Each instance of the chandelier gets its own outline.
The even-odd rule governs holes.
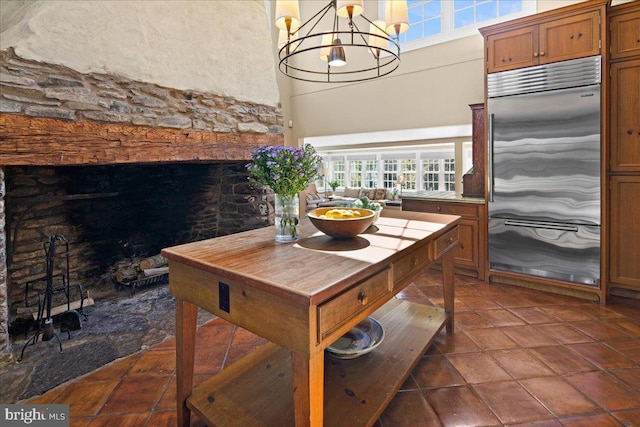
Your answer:
[[[385,21],[379,20],[372,21],[363,14],[364,9],[363,0],[332,0],[307,21],[301,23],[298,0],[276,0],[275,24],[280,30],[278,45],[279,68],[285,75],[298,80],[313,82],[346,83],[370,80],[388,75],[398,68],[400,60],[399,34],[408,30],[409,26],[406,0],[386,0]]]

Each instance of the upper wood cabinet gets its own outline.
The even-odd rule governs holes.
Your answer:
[[[532,26],[503,33],[489,36],[487,40],[487,59],[488,73],[526,67],[538,64],[538,54],[539,38],[537,26]]]
[[[640,11],[636,11],[630,13],[614,16],[612,16],[610,21],[611,39],[611,47],[610,54],[612,60],[638,55],[640,55]]]
[[[602,45],[601,28],[602,1],[593,1],[579,4],[580,10],[578,7],[558,9],[552,13],[545,13],[483,28],[479,31],[485,36],[486,46],[486,65],[488,73],[496,72],[601,54]]]

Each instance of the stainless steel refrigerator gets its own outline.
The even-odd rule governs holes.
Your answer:
[[[513,272],[596,286],[600,278],[601,172],[601,93],[601,57],[597,56],[488,75],[489,153],[489,260],[491,269]]]

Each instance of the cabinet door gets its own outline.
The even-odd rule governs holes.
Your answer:
[[[540,25],[540,48],[539,52],[540,64],[548,63],[596,55],[600,54],[600,16],[599,12],[592,12],[560,19],[545,23]]]
[[[610,22],[611,34],[611,59],[615,59],[627,57],[635,55],[640,55],[640,10],[634,12],[612,17]]]
[[[611,198],[610,219],[611,223],[610,282],[623,285],[634,290],[640,291],[640,220],[640,176],[613,176],[611,180]]]
[[[454,252],[455,265],[461,267],[465,267],[478,270],[479,264],[479,249],[479,227],[478,220],[462,219],[458,226],[459,245]]]
[[[611,125],[610,138],[611,170],[615,172],[626,171],[640,171],[640,59],[611,64]]]
[[[488,36],[487,41],[487,65],[489,73],[514,69],[535,65],[538,63],[537,53],[538,51],[538,26],[532,26],[524,28]]]

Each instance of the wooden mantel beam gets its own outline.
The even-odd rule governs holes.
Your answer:
[[[16,165],[53,166],[125,164],[142,163],[211,162],[249,160],[251,152],[257,147],[265,145],[282,145],[284,142],[282,134],[223,133],[183,129],[157,128],[92,121],[69,121],[57,119],[8,114],[0,114],[0,166]]]

